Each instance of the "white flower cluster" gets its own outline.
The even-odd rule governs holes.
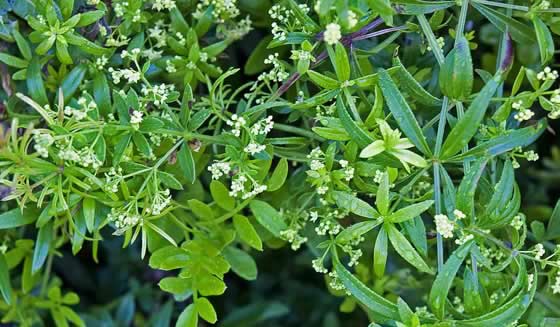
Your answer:
[[[539,159],[539,155],[535,151],[532,150],[524,152],[524,155],[528,161],[537,161]]]
[[[172,198],[170,194],[170,190],[168,189],[164,189],[166,190],[156,192],[156,193],[153,198],[152,201],[151,207],[145,209],[148,214],[157,215],[161,214],[170,203]]]
[[[105,176],[105,182],[103,185],[103,190],[107,192],[115,193],[118,192],[118,188],[121,182],[123,181],[122,168],[117,168],[111,167],[111,168],[108,172],[104,174]]]
[[[116,17],[120,17],[124,16],[126,10],[129,4],[128,2],[122,2],[114,4],[113,9]]]
[[[208,167],[208,169],[211,173],[212,175],[212,179],[216,180],[225,175],[229,174],[231,170],[231,165],[227,162],[214,162],[213,164]]]
[[[328,275],[331,279],[329,283],[330,288],[331,288],[334,290],[340,291],[345,290],[347,295],[351,295],[350,294],[346,289],[344,285],[340,280],[338,277],[337,273],[335,271],[331,271]]]
[[[550,100],[553,106],[551,111],[548,115],[548,117],[552,119],[556,119],[560,118],[560,89],[555,89],[557,90],[554,90]]]
[[[331,219],[323,219],[315,229],[316,234],[321,236],[329,234],[330,235],[336,235],[342,230],[342,226],[335,221]]]
[[[271,33],[273,34],[273,39],[281,41],[285,40],[287,36],[287,30],[283,26],[291,24],[290,20],[293,19],[293,14],[291,10],[282,6],[277,4],[273,6],[269,9],[268,13],[270,17],[273,21],[271,25],[272,29]]]
[[[547,66],[542,71],[537,74],[537,79],[544,81],[551,80],[549,81],[553,81],[557,79],[559,75],[557,70],[553,70],[549,67]]]
[[[461,220],[467,217],[466,216],[466,215],[461,211],[457,209],[456,208],[453,212],[453,214],[457,220]]]
[[[513,108],[519,111],[514,116],[515,119],[520,122],[528,120],[532,118],[534,114],[535,113],[531,110],[524,107],[523,108],[523,103],[522,101],[518,101],[512,104],[512,108]]]
[[[233,179],[231,185],[229,194],[233,197],[238,197],[240,194],[242,199],[247,199],[251,197],[255,196],[267,190],[267,185],[262,185],[251,179],[252,186],[252,190],[248,191],[246,188],[246,185],[249,180],[244,174],[238,174],[236,178]]]
[[[173,0],[154,0],[152,5],[152,9],[159,11],[166,10],[170,10],[176,7],[175,1]]]
[[[83,147],[78,153],[79,158],[80,158],[77,162],[84,167],[90,167],[90,166],[95,170],[97,170],[103,164],[98,158],[92,147]]]
[[[231,118],[232,119],[227,120],[226,123],[228,126],[232,126],[233,128],[231,132],[236,136],[239,137],[241,132],[241,128],[245,126],[246,125],[246,121],[243,117],[236,115],[238,114],[233,114]]]
[[[268,72],[264,72],[259,75],[258,78],[259,81],[272,82],[281,82],[288,78],[290,74],[286,70],[284,65],[279,59],[279,53],[270,54],[270,55],[263,61],[267,65],[272,65],[272,70],[271,68]],[[257,84],[256,82],[252,88],[252,89],[256,88]]]
[[[560,271],[557,271],[556,275],[555,276],[554,283],[551,287],[553,295],[554,294],[560,294]]]
[[[543,245],[541,243],[537,243],[539,244],[536,244],[534,250],[535,256],[534,256],[536,260],[540,260],[543,256],[545,254],[545,250]]]
[[[63,160],[64,161],[73,162],[77,162],[81,159],[79,155],[71,145],[69,145],[65,147],[60,149],[58,154],[59,158]]]
[[[108,62],[108,58],[104,55],[102,55],[102,56],[96,59],[95,64],[95,66],[98,70],[103,71]]]
[[[132,128],[137,129],[139,128],[139,124],[143,121],[143,112],[141,111],[133,110],[132,114],[130,116],[130,124],[134,127]]]
[[[151,86],[143,85],[141,91],[143,95],[153,101],[154,105],[158,106],[165,103],[169,96],[169,94],[175,90],[175,86],[172,84],[160,84]]]
[[[238,22],[233,25],[228,25],[219,31],[224,35],[226,39],[233,40],[238,40],[242,38],[246,35],[253,29],[252,24],[252,20],[248,14],[244,19],[239,20]],[[201,61],[202,59],[202,53],[201,55]]]
[[[461,299],[457,296],[455,296],[453,300],[453,306],[457,312],[462,313],[464,313],[465,310],[464,305]]]
[[[140,48],[135,48],[130,51],[130,52],[126,50],[123,50],[120,55],[121,58],[123,59],[127,59],[127,58],[134,61],[137,60],[140,53]]]
[[[468,241],[473,239],[475,237],[471,234],[463,233],[463,235],[462,235],[457,239],[455,241],[456,244],[461,245],[467,242]]]
[[[141,78],[141,76],[140,72],[138,72],[132,69],[122,69],[116,70],[111,67],[109,67],[108,72],[111,73],[111,76],[115,84],[119,84],[121,80],[121,79],[125,79],[129,84],[134,84],[138,82]]]
[[[546,0],[543,0],[542,2],[538,4],[537,8],[540,10],[547,10],[549,9],[551,4],[550,5],[550,1]]]
[[[274,124],[273,120],[273,116],[269,116],[265,118],[260,120],[252,126],[250,130],[253,135],[267,135],[273,128]]]
[[[438,46],[441,50],[445,45],[445,39],[442,37],[438,37],[436,40]],[[431,46],[427,46],[427,50],[430,51],[434,50],[431,47]]]
[[[152,46],[156,48],[161,48],[166,46],[167,44],[166,40],[167,38],[167,32],[166,27],[163,21],[161,20],[160,20],[155,23],[154,27],[150,28],[148,28],[148,37],[154,40],[155,42]],[[158,55],[158,59],[161,55],[161,50]]]
[[[530,290],[534,281],[534,274],[530,274],[526,277],[528,277],[528,285],[527,289]]]
[[[130,39],[125,36],[126,35],[122,35],[110,34],[105,43],[107,47],[120,47],[128,44],[130,40]]]
[[[325,274],[328,273],[328,270],[324,267],[322,258],[319,258],[312,260],[312,266],[315,271],[319,273]]]
[[[96,109],[97,108],[97,104],[93,100],[88,102],[86,98],[84,97],[80,97],[77,102],[81,107],[80,109],[74,108],[70,106],[66,106],[64,109],[64,115],[68,117],[72,117],[78,121],[84,120],[87,116],[88,112]]]
[[[197,11],[192,15],[196,18],[201,17],[206,9],[211,6],[213,7],[212,14],[218,23],[223,23],[227,20],[235,18],[239,15],[240,11],[237,7],[237,0],[201,0],[197,6]]]
[[[443,236],[445,238],[452,238],[453,236],[454,225],[453,223],[446,215],[442,214],[437,214],[434,218],[435,223],[437,232]]]
[[[334,45],[335,44],[342,38],[341,29],[340,25],[336,23],[331,23],[327,25],[323,34],[323,38],[326,43],[330,45]]]
[[[120,235],[124,233],[128,229],[135,226],[142,221],[142,217],[137,213],[132,213],[129,211],[121,209],[112,208],[110,213],[108,214],[107,219],[114,224],[116,228],[115,235]]]
[[[40,130],[33,130],[33,133],[34,149],[41,157],[46,158],[48,157],[48,150],[50,146],[54,143],[54,137],[50,134],[47,132],[44,133]]]
[[[524,223],[524,216],[521,214],[517,214],[516,217],[515,215],[510,223],[510,224],[514,229],[519,230],[523,227]]]
[[[254,155],[263,151],[267,148],[266,147],[265,145],[252,142],[251,142],[244,148],[244,152],[249,153],[249,154],[254,156]]]
[[[354,168],[349,166],[349,164],[347,160],[339,160],[339,163],[344,170],[344,177],[346,181],[350,181],[354,176],[355,170]]]
[[[303,243],[307,242],[308,238],[304,237],[299,234],[301,227],[298,223],[296,225],[289,228],[280,232],[280,236],[285,240],[291,244],[291,248],[294,252],[295,251],[299,249]]]

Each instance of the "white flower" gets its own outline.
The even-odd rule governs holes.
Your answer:
[[[537,75],[537,79],[544,81],[549,80],[556,80],[558,77],[559,76],[558,71],[554,70],[553,71],[549,66],[545,67],[543,71],[539,72]]]
[[[475,237],[471,234],[468,234],[464,233],[461,237],[455,240],[455,243],[459,245],[461,245],[474,238]]]
[[[523,217],[521,214],[517,214],[512,220],[510,223],[510,224],[514,229],[519,230],[523,227],[524,221]]]
[[[529,151],[527,151],[523,154],[525,155],[527,160],[530,161],[537,161],[539,158],[539,154],[532,150]]]
[[[273,118],[272,116],[268,116],[268,117],[261,120],[254,124],[251,128],[251,133],[254,135],[267,135],[272,129],[274,125]]]
[[[347,167],[344,171],[345,179],[346,181],[350,181],[354,176],[355,169],[352,167]]]
[[[456,208],[453,212],[454,216],[459,220],[466,218],[466,215],[461,211],[457,209]]]
[[[339,163],[342,168],[346,168],[348,165],[348,161],[346,160],[341,159],[340,161],[339,159]]]
[[[128,228],[136,226],[142,219],[140,215],[136,213],[132,213],[128,211],[121,209],[112,208],[110,213],[108,214],[107,219],[115,224],[117,231],[113,234],[120,235],[125,232]]]
[[[312,266],[313,268],[316,272],[325,274],[329,271],[323,266],[323,261],[321,258],[317,258],[317,259],[312,260]]]
[[[238,114],[233,114],[231,118],[231,120],[226,120],[226,124],[233,127],[232,131],[231,131],[235,136],[239,137],[241,132],[241,128],[246,125],[246,121],[243,117],[236,115]]]
[[[79,156],[80,160],[78,161],[81,166],[87,167],[91,166],[93,169],[97,170],[102,164],[102,163],[98,158],[96,154],[93,149],[94,148],[88,147],[84,148],[79,151]]]
[[[442,37],[438,37],[436,40],[438,46],[441,50],[445,45],[445,39]],[[431,46],[428,46],[427,49],[428,51],[432,51],[432,50]]]
[[[244,148],[244,152],[254,155],[266,149],[266,146],[261,144],[254,143],[252,142]]]
[[[452,221],[450,221],[448,217],[446,215],[442,214],[438,214],[434,217],[435,221],[436,227],[437,232],[443,236],[445,238],[452,238],[453,236],[454,225]]]
[[[311,211],[310,214],[310,221],[312,222],[316,222],[319,216],[318,217],[318,212],[314,211]]]
[[[327,44],[332,45],[336,44],[342,37],[341,32],[341,26],[336,23],[331,23],[327,25],[323,36],[324,40]]]
[[[535,258],[536,260],[540,260],[545,253],[545,251],[544,246],[540,243],[539,243],[535,245]]]
[[[165,210],[166,207],[170,204],[171,200],[170,189],[166,189],[162,191],[158,191],[153,198],[151,207],[147,208],[146,210],[147,212],[152,214],[153,215],[158,215]]]
[[[534,279],[534,274],[530,274],[526,277],[528,277],[528,289],[531,289]]]
[[[131,113],[130,120],[131,125],[135,126],[135,128],[138,128],[139,124],[143,121],[143,112],[135,110]]]
[[[47,133],[43,133],[39,130],[33,130],[34,149],[41,157],[46,158],[48,157],[48,150],[50,146],[54,143],[54,139],[53,136]]]
[[[212,175],[212,179],[216,180],[220,178],[221,176],[229,174],[231,170],[231,165],[227,162],[216,162],[211,165],[208,168]]]
[[[326,193],[328,190],[329,189],[328,186],[322,186],[318,188],[317,189],[317,193],[320,195],[326,194]]]
[[[517,121],[522,122],[530,119],[534,116],[534,112],[532,110],[523,108],[523,109],[514,115],[514,117]]]
[[[153,4],[152,5],[152,9],[159,11],[166,9],[169,10],[175,8],[176,5],[174,0],[154,0]]]
[[[554,285],[551,286],[553,294],[559,294],[560,292],[560,271],[558,271],[555,277],[555,281]]]
[[[319,160],[318,160],[315,159],[310,162],[310,166],[311,170],[316,171],[321,169],[324,168],[324,164]]]
[[[123,180],[122,172],[122,168],[114,169],[116,168],[112,167],[111,168],[108,173],[105,173],[105,182],[103,186],[103,188],[106,192],[110,192],[115,193],[118,191],[118,187],[119,185]]]

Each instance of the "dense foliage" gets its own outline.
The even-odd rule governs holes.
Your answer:
[[[560,177],[560,153],[554,139],[554,120],[560,117],[560,91],[554,58],[560,33],[560,1],[418,0],[28,0],[0,0],[0,262],[1,322],[25,326],[200,326],[217,323],[226,326],[518,326],[555,326],[560,324],[560,206],[554,208]]]

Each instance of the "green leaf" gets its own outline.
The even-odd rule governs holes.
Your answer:
[[[430,156],[431,152],[428,146],[425,138],[412,111],[404,98],[397,88],[386,69],[379,72],[379,85],[385,98],[387,105],[394,117],[400,128],[415,146],[425,155]]]
[[[338,277],[348,291],[361,303],[371,311],[389,320],[399,320],[399,315],[397,307],[395,304],[389,301],[369,288],[347,270],[338,260],[338,258],[333,258],[333,265]]]
[[[196,168],[194,159],[190,148],[188,144],[184,144],[179,151],[177,155],[178,162],[184,175],[188,182],[192,184],[196,181]]]
[[[229,263],[233,271],[239,276],[246,280],[255,280],[257,277],[257,266],[253,258],[247,253],[237,248],[232,246],[228,246],[223,250],[223,254],[225,258]]]
[[[255,217],[258,222],[276,237],[280,237],[280,232],[286,230],[288,227],[284,221],[280,213],[274,208],[267,203],[263,201],[257,200],[252,200],[249,206]]]
[[[456,198],[456,208],[466,214],[472,213],[474,209],[474,199],[476,190],[480,179],[483,173],[487,163],[488,159],[483,157],[476,161],[465,174],[458,188]]]
[[[277,190],[281,188],[283,184],[284,184],[288,174],[288,162],[286,158],[282,158],[278,163],[269,180],[267,184],[267,191],[272,192]]]
[[[149,265],[151,268],[163,270],[170,270],[182,268],[188,264],[190,259],[186,251],[181,248],[178,248],[174,246],[167,246],[157,250],[150,256]]]
[[[560,236],[560,198],[557,202],[553,211],[547,225],[546,234],[545,238],[548,240],[554,239]]]
[[[491,157],[500,155],[518,147],[524,147],[534,142],[546,129],[547,125],[547,121],[543,119],[533,126],[512,130],[508,130],[503,134],[493,138],[479,145],[460,155],[453,157],[453,160],[461,161],[465,159],[470,159],[484,156]]]
[[[337,242],[344,243],[351,241],[352,239],[356,239],[360,236],[365,234],[379,225],[383,222],[381,219],[378,219],[373,221],[365,221],[356,223],[346,228],[340,233],[337,235],[336,240]]]
[[[36,273],[43,265],[48,255],[52,240],[53,236],[54,223],[52,220],[40,228],[38,234],[33,255],[32,269],[32,273]]]
[[[191,283],[187,280],[182,278],[176,277],[167,277],[160,280],[158,284],[161,289],[166,292],[177,295],[181,295],[186,293],[191,290]]]
[[[6,260],[5,254],[0,253],[0,291],[5,301],[9,305],[11,305],[12,297],[12,289],[11,284],[8,267]]]
[[[433,200],[426,200],[400,209],[390,215],[386,219],[390,222],[395,223],[399,223],[410,220],[418,216],[425,211],[431,207],[434,202]]]
[[[434,1],[412,0],[395,0],[394,3],[398,3],[400,9],[400,13],[406,15],[413,15],[426,14],[442,10],[456,5],[456,1]]]
[[[491,79],[477,95],[462,118],[457,123],[450,132],[446,138],[442,147],[441,158],[446,159],[451,157],[457,153],[466,146],[471,139],[477,132],[484,117],[491,99],[499,86],[499,82],[495,79]]]
[[[30,61],[32,58],[32,54],[28,41],[22,36],[18,30],[14,28],[12,31],[12,34],[16,42],[18,48],[25,60]]]
[[[27,68],[28,64],[28,62],[17,57],[10,55],[6,53],[0,53],[0,62],[2,62],[9,66],[17,68]]]
[[[321,27],[311,18],[304,12],[298,3],[294,0],[286,0],[286,3],[292,12],[295,16],[300,22],[303,26],[306,26],[306,29],[316,32],[322,29],[321,28]]]
[[[387,233],[385,228],[381,228],[377,236],[374,248],[373,261],[373,268],[375,276],[379,278],[384,276],[385,269],[387,260],[388,250],[388,238]]]
[[[197,199],[191,199],[189,200],[188,201],[188,205],[192,212],[199,218],[203,220],[209,220],[215,217],[215,215],[211,207]]]
[[[334,51],[331,46],[327,46],[328,53],[332,64],[335,70],[335,72],[339,82],[349,81],[350,75],[350,65],[345,47],[339,42],[337,42]]]
[[[481,294],[482,290],[481,289],[482,286],[476,276],[468,267],[465,270],[463,281],[464,279],[464,303],[465,311],[470,314],[484,311],[484,305],[482,301]]]
[[[351,139],[350,135],[347,133],[345,129],[332,127],[312,127],[312,131],[319,135],[320,136],[326,139],[338,141],[347,141]]]
[[[61,85],[64,97],[66,103],[71,99],[78,88],[81,85],[88,67],[84,64],[80,64],[72,69],[72,71],[67,75],[65,77]]]
[[[376,195],[376,205],[381,215],[386,216],[389,212],[389,207],[390,203],[389,192],[390,185],[389,184],[389,177],[388,172],[383,172],[382,175],[381,182],[380,180],[378,191]]]
[[[0,229],[11,229],[26,225],[31,223],[35,221],[38,217],[39,213],[37,209],[25,208],[22,213],[21,208],[17,208],[9,211],[3,212],[5,213],[0,214]]]
[[[534,280],[531,284],[531,286],[528,290],[528,284],[524,262],[522,260],[520,263],[519,275],[523,274],[525,278],[518,294],[494,310],[488,313],[478,317],[466,320],[458,321],[456,326],[488,327],[507,326],[520,319],[533,301],[533,299],[538,283],[538,275],[534,274]]]
[[[182,190],[183,188],[182,184],[171,174],[165,172],[159,171],[158,170],[157,175],[158,179],[162,182],[163,185],[169,188],[177,190]]]
[[[110,92],[107,79],[104,73],[98,71],[93,78],[93,95],[94,99],[98,106],[98,110],[103,117],[112,112]]]
[[[554,56],[555,50],[554,41],[551,33],[547,26],[536,14],[533,18],[533,26],[534,26],[540,51],[541,63],[543,66],[551,60]]]
[[[536,37],[532,28],[498,11],[475,2],[471,2],[472,6],[475,8],[493,24],[497,28],[503,33],[510,33],[513,40],[514,40],[524,46],[529,46],[534,43]]]
[[[196,309],[201,318],[212,324],[214,324],[217,320],[217,316],[213,306],[207,298],[202,297],[195,300]]]
[[[352,140],[356,142],[361,148],[365,147],[374,141],[372,137],[366,133],[363,129],[358,126],[355,121],[351,118],[343,101],[342,97],[338,97],[336,101],[336,107],[338,115],[342,124],[344,128],[350,136]]]
[[[395,75],[399,83],[406,91],[410,95],[419,102],[428,106],[440,106],[442,102],[441,100],[435,97],[425,90],[412,75],[408,71],[401,62],[398,56],[393,56],[393,64],[399,68]]]
[[[370,218],[379,218],[380,214],[370,205],[366,202],[347,192],[339,191],[334,191],[333,194],[334,199],[338,207],[345,209],[359,216]]]
[[[309,70],[307,71],[307,75],[311,80],[311,81],[320,87],[328,90],[335,89],[339,87],[339,82],[336,80],[322,74],[314,71],[313,70]]]
[[[40,105],[44,105],[48,103],[46,92],[43,81],[43,78],[41,72],[41,67],[38,57],[34,57],[30,62],[27,71],[27,80],[26,78],[28,92],[32,99]]]
[[[95,215],[96,205],[96,201],[92,198],[87,197],[89,198],[84,198],[83,203],[83,213],[85,220],[87,228],[87,229],[90,233],[94,231]]]
[[[232,211],[235,207],[235,199],[231,196],[230,196],[228,188],[222,183],[216,180],[212,180],[210,184],[210,191],[213,198],[217,205],[227,211]]]
[[[129,144],[132,137],[130,133],[126,133],[128,134],[121,135],[118,140],[113,153],[113,166],[117,166],[120,162],[125,151],[128,147]]]
[[[394,225],[390,223],[385,223],[384,227],[387,231],[388,237],[393,247],[399,255],[409,263],[415,267],[420,271],[431,274],[433,274],[432,270],[425,262],[422,258],[406,238]]]
[[[233,220],[234,226],[240,238],[249,245],[257,250],[262,251],[263,249],[261,240],[255,229],[247,217],[240,215],[234,215]]]
[[[460,35],[454,47],[445,58],[444,62],[441,67],[439,74],[439,83],[442,93],[452,99],[459,100],[465,99],[471,94],[473,85],[474,76],[472,59],[468,42],[464,36]]]
[[[387,25],[392,26],[393,24],[393,17],[394,11],[389,0],[368,0],[367,2],[369,6],[373,11],[375,13],[377,13],[382,17],[384,21]]]
[[[178,327],[197,327],[198,325],[198,313],[196,310],[195,304],[191,303],[183,310],[179,316],[175,326]]]
[[[92,24],[100,19],[104,16],[104,11],[98,10],[92,10],[94,11],[89,11],[81,14],[79,21],[75,26],[77,27],[81,27],[86,26]]]
[[[445,305],[447,301],[447,295],[453,282],[454,278],[463,262],[470,251],[474,243],[473,241],[468,241],[455,250],[448,259],[441,270],[437,275],[430,292],[428,302],[432,311],[440,320],[444,318],[445,314]]]

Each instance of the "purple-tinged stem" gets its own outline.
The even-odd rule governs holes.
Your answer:
[[[382,35],[388,33],[405,29],[408,28],[405,26],[400,26],[396,27],[393,27],[384,29],[371,33],[359,36],[353,39],[352,41],[357,41],[366,39]]]

